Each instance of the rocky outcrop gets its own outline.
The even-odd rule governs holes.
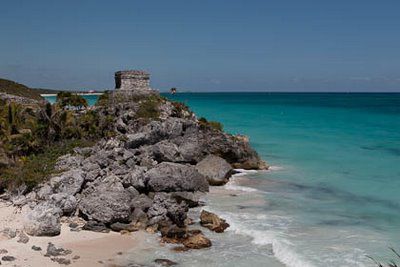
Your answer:
[[[210,185],[216,185],[214,186],[222,185],[227,183],[229,178],[233,171],[231,165],[225,160],[220,157],[213,155],[209,155],[201,161],[196,165],[197,171],[206,177]]]
[[[139,99],[99,108],[101,113],[115,119],[115,136],[98,141],[92,148],[76,148],[73,153],[60,157],[55,167],[59,173],[37,187],[30,193],[17,199],[20,206],[25,205],[31,208],[24,226],[25,231],[30,235],[57,235],[60,231],[60,216],[78,216],[87,222],[77,229],[105,232],[111,230],[123,232],[144,229],[153,232],[162,229],[168,229],[167,236],[174,235],[185,248],[209,247],[212,243],[200,232],[189,232],[186,227],[191,221],[187,216],[188,209],[201,205],[201,195],[209,191],[209,185],[220,185],[226,183],[234,167],[259,169],[267,167],[249,144],[247,140],[230,135],[200,123],[193,114],[183,106],[165,100],[158,96],[152,95],[152,103],[156,100],[158,118],[147,118],[139,117],[138,112],[143,101]],[[214,231],[221,232],[229,225],[217,216],[206,215],[202,220],[202,225]]]
[[[202,226],[207,228],[215,232],[220,233],[224,232],[224,230],[230,226],[226,221],[215,214],[204,210],[202,210],[200,217],[200,223]]]

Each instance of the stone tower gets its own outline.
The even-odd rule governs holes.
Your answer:
[[[138,70],[128,70],[126,71],[119,71],[115,73],[115,88],[119,90],[128,90],[132,92],[136,92],[140,93],[148,91],[151,91],[150,86],[150,74],[146,72]]]

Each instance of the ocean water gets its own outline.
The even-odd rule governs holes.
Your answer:
[[[367,255],[386,262],[397,257],[387,248],[392,247],[400,251],[400,94],[371,94],[257,93],[183,93],[167,97],[185,103],[200,116],[220,121],[228,132],[249,135],[251,144],[272,167],[270,171],[252,172],[233,178],[229,184],[219,189],[226,193],[211,193],[205,208],[216,212],[226,218],[231,225],[227,232],[215,239],[213,249],[207,253],[188,254],[189,256],[168,255],[191,266],[275,266],[277,262],[287,266],[375,266]]]
[[[82,97],[86,99],[88,103],[89,106],[91,106],[95,105],[99,96],[97,95],[82,95]],[[44,96],[44,97],[49,103],[54,104],[56,101],[56,96],[50,95],[52,96]]]

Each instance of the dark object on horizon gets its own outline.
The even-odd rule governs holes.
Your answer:
[[[172,94],[176,94],[177,93],[177,89],[174,87],[170,89],[170,93]]]

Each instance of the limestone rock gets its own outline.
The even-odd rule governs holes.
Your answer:
[[[176,163],[162,162],[152,169],[149,170],[145,175],[145,179],[147,182],[148,190],[156,192],[163,192],[186,191],[197,191],[208,192],[208,184],[206,178],[197,171],[194,167]]]
[[[200,217],[200,221],[201,225],[213,231],[218,233],[222,233],[225,229],[229,227],[229,225],[226,221],[215,214],[204,210],[202,210]]]
[[[62,211],[57,207],[55,205],[47,202],[40,203],[32,210],[26,215],[24,223],[24,229],[26,233],[32,236],[54,236],[60,234],[61,228],[60,222],[60,218]]]
[[[196,170],[206,177],[210,185],[222,185],[227,183],[230,176],[233,170],[229,163],[225,160],[217,156],[213,155],[209,155],[196,165]]]

